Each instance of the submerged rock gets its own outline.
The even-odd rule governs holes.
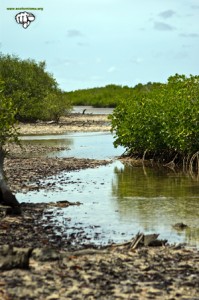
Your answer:
[[[185,230],[183,229],[188,228],[188,225],[185,224],[181,222],[182,223],[177,223],[172,226],[174,229],[179,230]]]

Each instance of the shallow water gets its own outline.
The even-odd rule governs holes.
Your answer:
[[[83,204],[79,206],[72,206],[65,209],[55,211],[54,217],[63,227],[63,231],[78,230],[84,229],[90,238],[89,242],[93,241],[97,244],[105,244],[111,241],[120,242],[130,239],[139,231],[146,233],[159,233],[161,239],[167,239],[171,243],[186,243],[190,245],[199,247],[199,183],[185,174],[177,173],[176,174],[168,169],[160,169],[136,167],[128,165],[124,165],[116,159],[112,164],[94,169],[90,169],[71,172],[66,172],[50,178],[48,180],[56,182],[57,176],[64,176],[66,179],[62,185],[56,184],[57,191],[48,191],[30,192],[25,195],[21,194],[16,195],[20,201],[43,202],[65,200],[73,202],[79,201]],[[102,159],[110,158],[122,154],[124,148],[115,149],[112,144],[113,138],[111,134],[107,133],[71,133],[63,136],[27,137],[23,139],[27,141],[32,140],[33,143],[58,143],[70,145],[71,151],[64,151],[48,154],[62,157],[69,156]],[[190,227],[183,231],[177,231],[171,226],[181,221]],[[65,221],[70,219],[70,222]]]
[[[53,157],[74,157],[79,158],[102,159],[111,159],[116,156],[120,156],[124,151],[124,147],[113,148],[113,136],[108,132],[76,132],[74,133],[72,132],[61,135],[44,135],[24,136],[20,138],[23,143],[31,143],[36,145],[51,146],[57,146],[68,147],[70,150],[65,150],[49,153],[48,156]]]

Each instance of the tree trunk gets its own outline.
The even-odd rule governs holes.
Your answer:
[[[3,168],[4,164],[5,153],[1,146],[0,147],[0,204],[11,207],[6,211],[10,214],[19,215],[21,214],[21,210],[20,205],[15,196],[16,195],[13,195],[11,191],[7,185],[5,179]]]

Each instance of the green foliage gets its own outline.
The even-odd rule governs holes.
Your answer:
[[[14,107],[13,101],[9,98],[5,98],[3,95],[3,83],[4,82],[0,81],[0,151],[2,148],[2,146],[4,146],[6,142],[13,141],[17,141],[17,137],[18,135],[15,127],[14,126],[16,122],[15,116],[16,112],[16,110]]]
[[[181,157],[188,156],[199,150],[199,76],[191,76],[188,78],[183,75],[176,75],[168,78],[167,84],[161,84],[153,85],[153,88],[146,92],[138,92],[133,94],[127,98],[122,98],[110,118],[112,122],[112,129],[115,133],[115,146],[121,145],[127,148],[128,152],[131,154],[143,155],[146,150],[150,157],[155,155],[159,156],[170,157],[176,153]]]
[[[139,84],[134,87],[123,86],[111,84],[104,87],[92,88],[90,89],[78,90],[70,92],[66,92],[66,94],[70,100],[73,106],[74,105],[90,105],[94,107],[116,107],[119,102],[120,104],[120,99],[123,98],[121,99],[127,98],[135,94],[143,93],[144,94],[156,88],[161,84],[159,83],[153,83],[149,82],[146,84]]]
[[[58,89],[58,85],[56,81],[51,74],[45,71],[45,62],[40,62],[38,63],[33,60],[22,60],[15,56],[5,55],[0,54],[0,78],[5,82],[4,95],[7,98],[12,98],[14,104],[18,111],[17,118],[23,121],[33,121],[38,119],[42,119],[45,115],[45,119],[49,119],[53,116],[52,111],[52,106],[54,106],[55,110],[61,109],[56,106],[61,105],[63,111],[69,108],[69,103],[64,100],[62,104],[59,100],[57,103],[57,97],[53,97],[49,96],[52,95],[58,94],[60,100],[62,92]],[[51,101],[48,106],[46,99],[51,98]],[[56,99],[54,103],[52,103],[52,99]],[[63,99],[67,98],[63,95]]]
[[[125,86],[124,87],[116,85],[111,84],[104,87],[81,90],[79,90],[75,91],[66,93],[68,97],[73,105],[91,105],[95,107],[114,107],[118,104],[119,97],[124,96],[122,97],[127,97],[130,92],[131,92],[132,88]]]
[[[70,108],[71,108],[70,103],[66,94],[61,92],[62,91],[58,91],[55,93],[51,93],[46,96],[43,103],[42,112],[42,119],[45,120],[51,119],[57,121],[55,122],[59,122],[60,117],[66,115],[68,112],[69,114]],[[47,110],[44,108],[48,107],[48,109]]]

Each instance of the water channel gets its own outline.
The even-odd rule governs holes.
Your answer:
[[[55,214],[55,218],[64,226],[64,220],[70,220],[71,228],[78,230],[84,229],[93,241],[97,244],[105,244],[109,242],[122,242],[131,239],[138,231],[146,233],[159,233],[161,239],[166,239],[171,243],[185,243],[191,246],[199,246],[199,182],[182,173],[175,173],[174,171],[164,168],[149,168],[137,167],[130,165],[123,165],[116,157],[122,154],[124,150],[122,147],[115,149],[113,146],[113,137],[110,133],[94,132],[87,133],[71,133],[60,135],[38,136],[25,136],[22,138],[23,142],[67,146],[71,149],[54,153],[50,153],[49,156],[107,159],[114,161],[108,165],[92,169],[61,173],[67,177],[64,185],[57,184],[57,190],[50,191],[44,190],[29,192],[26,194],[18,193],[17,197],[19,201],[34,202],[43,202],[65,200],[73,202],[79,201],[83,204],[79,206],[72,206],[61,210],[61,213]],[[189,226],[186,230],[180,231],[175,230],[172,225],[179,222],[183,222]],[[56,176],[46,179],[48,180],[56,182]],[[96,235],[101,238],[96,239]]]

